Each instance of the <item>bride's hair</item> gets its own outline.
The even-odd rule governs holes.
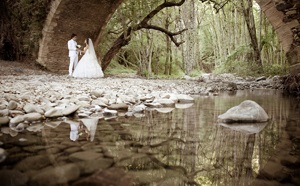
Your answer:
[[[89,44],[89,38],[85,38],[87,39],[85,40],[87,45]]]

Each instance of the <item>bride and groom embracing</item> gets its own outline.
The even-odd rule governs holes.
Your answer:
[[[68,42],[69,55],[70,59],[69,70],[69,76],[72,76],[78,78],[99,78],[104,76],[104,75],[100,66],[97,59],[93,44],[91,39],[89,38],[85,39],[85,46],[83,50],[81,50],[79,45],[77,45],[77,35],[72,33],[71,38]],[[78,63],[78,53],[82,53],[84,54]]]

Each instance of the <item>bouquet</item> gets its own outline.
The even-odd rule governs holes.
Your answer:
[[[76,48],[81,48],[81,45],[76,45]]]

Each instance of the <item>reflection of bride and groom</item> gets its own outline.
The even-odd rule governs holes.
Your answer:
[[[96,118],[88,118],[84,119],[80,119],[82,120],[78,123],[79,122],[71,122],[70,125],[70,139],[73,141],[77,141],[81,135],[86,135],[86,140],[90,140],[92,142],[94,139],[97,127],[98,121],[100,119]]]
[[[69,76],[72,76],[78,78],[99,78],[104,76],[104,75],[100,66],[97,59],[93,44],[91,39],[89,38],[85,39],[85,46],[83,50],[80,49],[77,44],[76,39],[77,41],[77,36],[76,34],[72,34],[71,38],[68,42],[69,55],[70,59],[69,70]],[[84,54],[78,63],[78,53],[82,53]]]

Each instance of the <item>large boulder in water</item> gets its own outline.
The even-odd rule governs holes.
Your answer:
[[[265,122],[268,120],[268,116],[267,114],[261,106],[255,102],[250,100],[245,100],[247,101],[243,101],[241,104],[230,109],[226,112],[223,114],[218,116],[218,121],[224,123],[252,123]]]

